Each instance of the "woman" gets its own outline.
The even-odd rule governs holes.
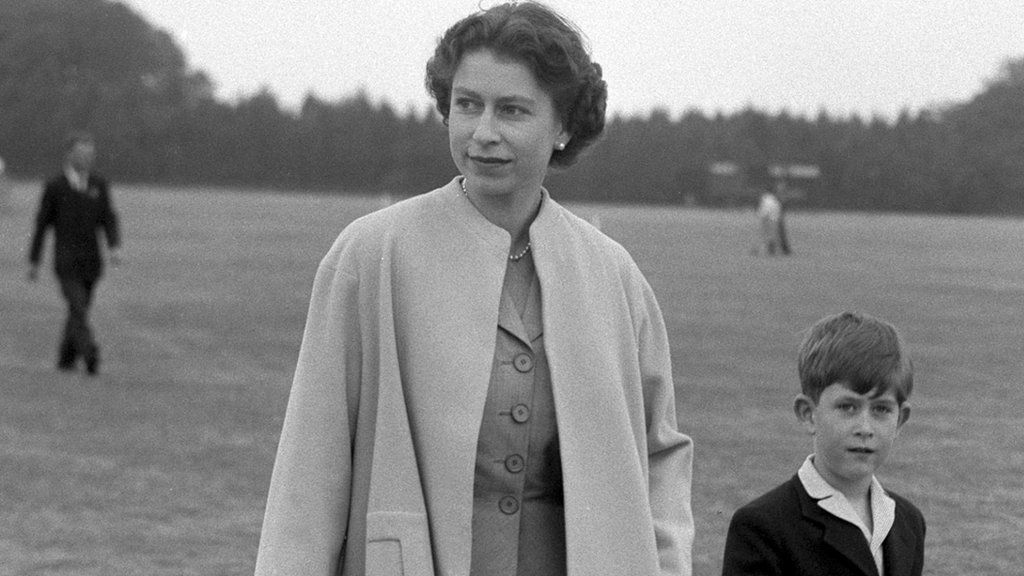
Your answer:
[[[591,62],[577,30],[556,14],[536,3],[509,3],[473,15],[449,28],[427,66],[427,84],[449,129],[451,154],[461,174],[447,185],[355,221],[345,229],[320,265],[271,484],[256,574],[595,575],[689,574],[692,521],[690,510],[691,440],[677,430],[668,343],[662,318],[651,289],[623,248],[554,202],[542,186],[548,167],[569,165],[603,130],[606,88],[598,65]]]

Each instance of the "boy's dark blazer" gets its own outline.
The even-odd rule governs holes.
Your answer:
[[[878,576],[868,544],[860,529],[822,509],[804,488],[797,475],[788,481],[739,509],[730,522],[724,553],[723,576],[756,575],[802,576]],[[883,551],[885,576],[921,576],[923,567],[924,555],[925,521],[919,510],[906,499],[887,491],[896,503],[894,524],[883,543]]]

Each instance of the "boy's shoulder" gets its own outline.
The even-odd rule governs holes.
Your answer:
[[[786,481],[742,506],[736,511],[736,515],[749,516],[764,516],[777,519],[781,516],[800,513],[801,507],[800,500],[803,489],[798,476],[794,475]]]
[[[793,475],[791,478],[739,508],[736,512],[737,515],[770,518],[776,519],[801,515],[805,503],[814,503],[814,499],[807,493],[798,475]],[[896,505],[896,516],[897,520],[920,526],[924,526],[924,517],[918,507],[904,497],[890,490],[885,490],[886,494],[892,498]]]
[[[886,489],[886,494],[893,499],[896,505],[895,522],[903,524],[912,528],[914,532],[919,533],[923,535],[925,531],[925,520],[923,515],[919,508],[906,498],[890,490]]]

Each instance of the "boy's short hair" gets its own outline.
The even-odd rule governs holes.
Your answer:
[[[844,312],[823,318],[809,329],[798,350],[798,371],[803,393],[817,403],[823,390],[834,383],[842,383],[859,395],[874,391],[876,397],[892,390],[901,406],[909,397],[913,387],[913,364],[904,352],[901,339],[894,327],[886,321],[856,312]]]

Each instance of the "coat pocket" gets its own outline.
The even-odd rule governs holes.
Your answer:
[[[427,519],[424,514],[397,512],[371,512],[367,517],[366,576],[433,576],[434,572]]]

